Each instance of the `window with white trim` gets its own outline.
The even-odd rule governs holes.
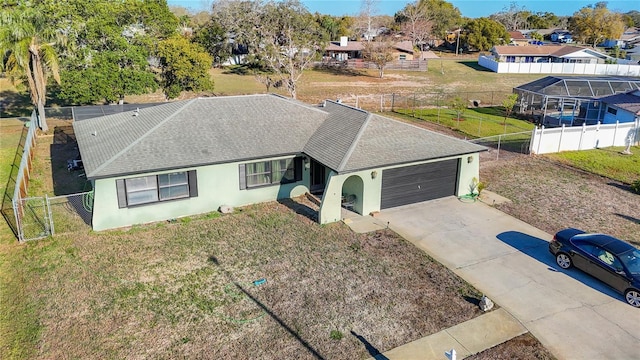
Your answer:
[[[196,170],[170,173],[116,180],[116,184],[118,199],[118,203],[120,208],[160,202],[197,196],[197,187]]]

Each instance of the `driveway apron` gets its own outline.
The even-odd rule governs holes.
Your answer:
[[[562,270],[555,264],[555,260],[548,250],[548,242],[552,239],[551,235],[480,202],[463,202],[454,197],[439,199],[385,210],[375,217],[388,223],[390,228],[452,270],[514,316],[550,351],[559,359],[640,359],[640,310],[632,307],[619,295],[602,283],[576,269]]]

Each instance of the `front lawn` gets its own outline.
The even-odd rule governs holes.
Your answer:
[[[367,357],[369,353],[364,340],[382,352],[444,329],[479,315],[476,303],[481,294],[414,246],[390,231],[356,235],[344,224],[322,226],[291,210],[286,203],[267,203],[237,210],[235,214],[206,216],[131,228],[127,230],[93,233],[87,228],[21,246],[6,260],[24,284],[24,290],[18,294],[4,294],[6,299],[29,306],[30,322],[25,324],[31,337],[17,339],[15,334],[6,334],[26,350],[17,357],[46,358],[206,358],[261,359],[354,359]],[[12,354],[3,351],[5,359]]]
[[[577,151],[568,151],[543,155],[549,158],[582,170],[596,174],[628,184],[632,183],[640,178],[640,146],[631,147],[632,155],[622,154],[626,147],[611,147],[598,149]]]

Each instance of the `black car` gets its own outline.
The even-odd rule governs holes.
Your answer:
[[[556,233],[553,239],[549,244],[549,251],[555,256],[557,265],[566,270],[573,266],[604,282],[623,295],[627,302],[636,308],[640,308],[640,250],[625,242],[611,236],[602,234],[589,234],[575,228],[569,228]]]

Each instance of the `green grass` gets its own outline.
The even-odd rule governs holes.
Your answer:
[[[522,120],[511,118],[507,118],[505,123],[504,115],[497,115],[502,111],[498,108],[469,108],[462,114],[459,122],[456,112],[442,107],[441,109],[396,109],[397,113],[413,117],[419,120],[433,122],[445,126],[462,133],[471,138],[479,138],[488,137],[505,134],[530,131],[534,128],[534,124]]]
[[[544,155],[547,157],[574,167],[628,184],[632,183],[640,178],[640,147],[636,146],[631,148],[632,155],[626,155],[622,154],[626,147],[612,147],[600,149],[576,151],[569,151]]]
[[[34,352],[42,328],[39,319],[41,305],[30,296],[31,290],[29,286],[35,274],[25,267],[25,263],[32,261],[24,252],[24,247],[18,245],[13,233],[3,218],[0,225],[0,357],[4,359],[22,359],[30,357]],[[0,120],[0,192],[4,195],[5,191],[9,190],[12,196],[13,185],[8,182],[13,170],[17,171],[19,164],[14,164],[15,155],[22,135],[23,123],[16,119]],[[5,197],[6,206],[10,206],[9,198]],[[14,216],[11,211],[7,216]],[[7,189],[7,185],[11,186]]]

